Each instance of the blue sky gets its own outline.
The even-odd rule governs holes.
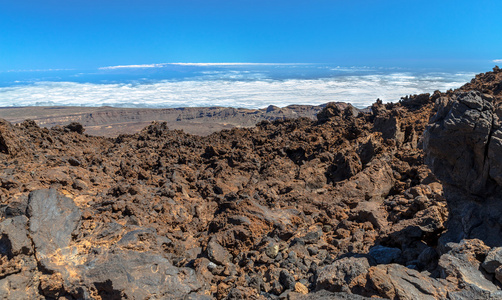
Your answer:
[[[91,69],[104,66],[177,62],[276,62],[280,63],[299,62],[332,63],[347,66],[385,66],[463,68],[486,71],[495,64],[493,60],[502,59],[502,1],[402,0],[398,1],[374,0],[313,0],[307,1],[287,0],[178,0],[70,0],[0,0],[0,71],[35,69]]]

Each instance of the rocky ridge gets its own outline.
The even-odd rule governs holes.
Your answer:
[[[203,137],[169,129],[165,123],[153,123],[137,134],[107,138],[85,135],[82,125],[73,123],[64,127],[41,128],[31,120],[15,125],[0,120],[0,155],[3,166],[0,170],[0,297],[7,299],[295,299],[363,299],[367,297],[398,299],[501,299],[502,264],[498,197],[500,170],[497,159],[499,148],[499,72],[496,68],[456,91],[410,96],[394,104],[375,103],[367,113],[346,105],[328,104],[315,119],[302,118],[260,122],[256,127],[226,130]]]

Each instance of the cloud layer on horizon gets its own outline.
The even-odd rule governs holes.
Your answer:
[[[40,82],[28,85],[23,85],[0,88],[0,107],[19,106],[59,106],[63,105],[82,106],[150,107],[225,106],[248,108],[262,108],[269,105],[284,106],[292,104],[308,104],[317,105],[332,101],[350,102],[357,107],[363,108],[371,104],[378,98],[388,102],[398,101],[402,96],[427,92],[431,93],[435,90],[446,90],[459,87],[471,79],[474,74],[461,73],[457,74],[430,74],[414,75],[406,73],[394,73],[385,75],[364,75],[319,79],[299,79],[277,80],[264,79],[248,80],[209,80],[161,81],[146,84],[108,84],[61,82]]]
[[[188,66],[209,67],[220,66],[224,67],[237,66],[276,66],[299,65],[309,65],[305,63],[193,63],[187,62],[189,63],[183,63],[179,62],[177,63],[166,63],[148,64],[126,65],[109,66],[97,68],[100,70],[128,69],[141,68],[160,68],[171,65],[180,66]]]

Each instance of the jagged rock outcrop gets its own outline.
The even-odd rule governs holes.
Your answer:
[[[431,124],[424,133],[424,147],[426,154],[426,161],[433,171],[444,183],[450,211],[449,231],[442,239],[442,244],[452,241],[457,242],[465,238],[479,238],[492,247],[502,245],[502,240],[500,236],[502,222],[499,217],[499,212],[502,207],[499,194],[502,186],[502,162],[500,158],[502,154],[502,131],[500,127],[499,110],[500,103],[493,96],[474,91],[468,92],[458,92],[440,99],[438,112],[431,120]]]
[[[465,92],[475,90],[480,92],[484,94],[492,95],[496,100],[502,100],[502,70],[496,65],[491,72],[481,73],[475,76],[471,81],[458,89]]]
[[[433,118],[424,135],[424,148],[427,154],[426,161],[437,176],[447,183],[464,189],[470,194],[482,196],[490,195],[495,187],[491,182],[500,176],[491,166],[497,166],[498,162],[494,155],[496,150],[491,144],[493,135],[499,126],[498,118],[496,114],[492,97],[486,96],[476,91],[465,92],[448,97],[441,98],[437,114]]]

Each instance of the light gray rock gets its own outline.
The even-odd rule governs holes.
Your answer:
[[[25,216],[17,216],[12,218],[7,219],[0,223],[0,236],[2,235],[6,237],[6,240],[0,239],[0,253],[6,254],[10,256],[14,256],[22,254],[30,255],[33,251],[31,241],[28,236],[27,228],[27,224],[28,220]]]
[[[31,273],[24,272],[26,273],[14,274],[0,280],[0,299],[43,299],[43,297],[39,295],[39,283],[36,277]]]
[[[274,259],[278,254],[279,253],[279,249],[280,247],[278,243],[274,242],[270,242],[266,247],[265,250],[265,254],[269,257]]]
[[[367,272],[370,266],[366,257],[347,257],[336,261],[330,265],[323,268],[319,273],[316,285],[316,290],[325,289],[334,292],[346,292],[348,287],[353,279]]]
[[[486,257],[482,265],[485,270],[490,273],[495,273],[495,271],[498,267],[502,265],[502,247],[498,247],[491,249],[487,256]]]
[[[90,256],[86,264],[82,265],[83,281],[87,283],[86,286],[95,286],[102,296],[108,299],[113,296],[127,297],[127,299],[146,299],[154,295],[161,298],[168,299],[180,299],[187,295],[200,289],[203,283],[197,277],[194,270],[187,268],[178,268],[172,265],[168,260],[157,254],[124,250],[113,253],[107,253],[99,255],[95,257]]]
[[[469,286],[475,290],[479,290],[481,294],[495,292],[498,290],[496,285],[486,278],[479,268],[479,263],[474,263],[473,261],[461,256],[457,257],[459,255],[443,254],[438,262],[441,269],[441,274],[443,278],[454,278],[460,282],[464,286]]]
[[[37,256],[42,259],[52,255],[62,248],[68,247],[71,240],[71,235],[77,226],[80,219],[81,214],[79,209],[71,199],[63,196],[53,189],[48,189],[44,190],[39,190],[31,192],[29,196],[27,214],[29,218],[29,231],[35,247]]]

